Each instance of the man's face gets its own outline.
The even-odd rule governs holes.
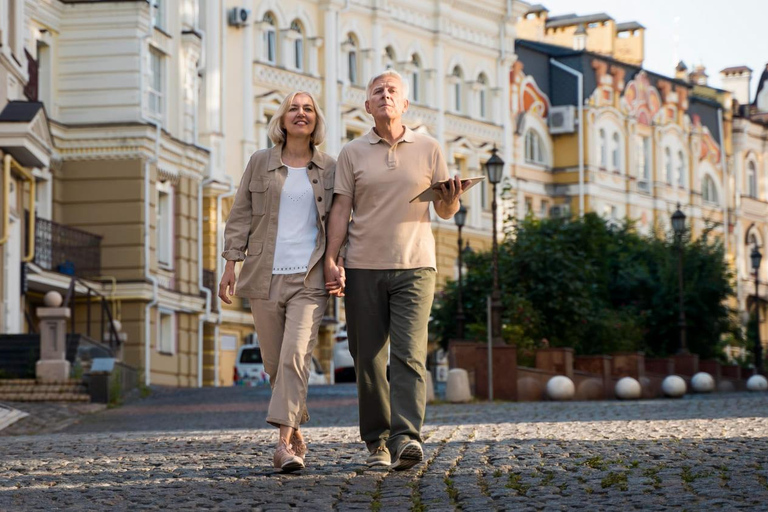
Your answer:
[[[390,76],[385,76],[375,81],[371,90],[370,95],[365,103],[366,111],[370,114],[377,120],[384,120],[399,119],[407,110],[409,104],[408,100],[403,98],[402,82],[396,77]]]

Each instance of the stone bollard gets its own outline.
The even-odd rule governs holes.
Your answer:
[[[471,401],[472,397],[470,391],[468,372],[463,369],[455,368],[450,370],[449,369],[446,390],[446,401],[454,403]]]
[[[426,396],[428,404],[435,401],[435,394],[431,371],[427,370],[426,373]]]
[[[37,308],[36,312],[40,322],[39,326],[40,338],[40,359],[36,364],[36,377],[38,381],[45,383],[65,382],[69,379],[70,371],[70,363],[66,359],[66,322],[70,317],[70,308],[61,308],[61,295],[56,292],[49,292],[45,297],[45,304],[49,307]]]

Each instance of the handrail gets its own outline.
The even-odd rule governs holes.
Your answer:
[[[90,316],[91,294],[100,298],[101,308],[101,322],[100,336],[103,337],[104,331],[104,314],[106,314],[109,328],[109,342],[110,348],[114,348],[115,345],[120,343],[120,339],[114,324],[114,320],[111,312],[107,304],[108,298],[97,290],[91,287],[81,279],[77,277],[72,277],[62,307],[69,307],[70,302],[74,302],[76,283],[86,288],[88,299],[87,322],[90,331]],[[75,334],[75,308],[72,306],[70,318],[70,333]]]

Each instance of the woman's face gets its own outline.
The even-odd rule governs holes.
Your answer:
[[[310,97],[304,94],[297,94],[293,99],[287,112],[283,117],[283,123],[288,137],[297,137],[301,138],[308,137],[312,134],[315,128],[317,119],[315,109],[312,101]]]

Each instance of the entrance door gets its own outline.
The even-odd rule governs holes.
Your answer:
[[[4,264],[5,273],[4,280],[4,308],[3,312],[4,320],[3,332],[9,334],[22,334],[21,289],[21,254],[23,242],[21,235],[21,223],[19,218],[12,215],[10,225],[10,236],[5,245]]]

